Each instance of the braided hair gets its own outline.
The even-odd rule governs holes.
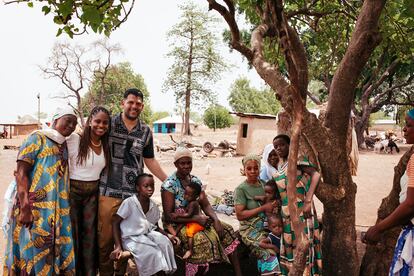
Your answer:
[[[109,123],[110,125],[110,112],[105,108],[101,106],[95,106],[91,111],[88,117],[83,130],[80,136],[79,146],[79,150],[77,158],[77,164],[82,166],[85,162],[91,150],[89,146],[90,146],[91,136],[91,128],[90,124],[94,116],[100,112],[105,113],[108,117]],[[105,157],[106,168],[108,168],[110,163],[110,156],[108,140],[109,134],[109,130],[101,137],[101,141],[103,146],[104,157]]]

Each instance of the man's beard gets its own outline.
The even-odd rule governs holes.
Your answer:
[[[136,114],[138,115],[134,117],[132,116],[131,116],[125,112],[124,114],[127,119],[131,120],[135,120],[139,117],[139,113]]]

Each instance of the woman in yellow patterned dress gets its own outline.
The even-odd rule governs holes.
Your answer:
[[[57,111],[54,117],[52,129],[37,131],[31,134],[22,144],[17,158],[17,195],[11,218],[11,226],[9,230],[6,250],[4,275],[75,275],[75,266],[71,225],[69,212],[68,161],[68,152],[65,138],[75,130],[77,119],[72,109],[64,108]]]

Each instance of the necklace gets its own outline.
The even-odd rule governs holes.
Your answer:
[[[91,139],[90,142],[93,146],[97,147],[101,147],[102,143],[102,142],[100,139],[98,144],[95,144]]]

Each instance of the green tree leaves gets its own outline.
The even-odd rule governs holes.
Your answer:
[[[280,109],[280,103],[276,99],[274,92],[270,88],[266,88],[261,90],[251,87],[249,79],[243,77],[236,80],[233,84],[230,89],[230,94],[228,99],[230,105],[235,112],[257,113],[264,114],[272,114],[276,115]]]
[[[206,125],[211,129],[216,129],[216,128],[220,129],[224,128],[229,127],[233,124],[233,119],[229,112],[225,107],[218,105],[211,105],[205,112],[203,116],[203,120],[205,125]]]
[[[188,3],[180,7],[182,11],[182,15],[180,20],[168,33],[171,50],[167,55],[173,59],[173,64],[170,66],[167,77],[163,85],[163,92],[172,91],[175,95],[177,103],[184,107],[186,119],[190,116],[191,105],[198,104],[205,102],[214,102],[216,95],[210,88],[220,77],[220,73],[227,68],[223,59],[216,50],[216,46],[218,42],[218,38],[212,30],[211,25],[218,20],[211,17],[192,2]],[[184,120],[186,124],[185,132],[189,131],[188,120]]]
[[[35,3],[41,3],[42,5],[41,11],[46,15],[53,13],[53,22],[59,26],[57,33],[57,36],[61,35],[64,31],[71,39],[74,35],[79,35],[85,33],[89,27],[91,29],[96,33],[103,33],[107,36],[121,24],[126,21],[134,5],[135,0],[126,0],[114,1],[100,0],[96,1],[84,0],[64,0],[66,1],[50,0],[46,1],[40,0],[17,1],[20,2],[26,2],[28,6],[32,8]],[[14,1],[6,1],[6,3],[14,3]]]
[[[140,89],[144,95],[144,101],[145,105],[144,110],[141,114],[140,117],[144,122],[149,123],[151,122],[151,115],[152,113],[150,105],[149,94],[147,87],[143,78],[141,75],[134,72],[129,62],[125,62],[114,65],[111,65],[106,76],[104,84],[104,89],[102,89],[102,82],[100,78],[94,77],[88,91],[85,95],[83,99],[84,104],[83,109],[86,114],[94,105],[102,105],[108,108],[114,114],[121,112],[121,104],[125,90],[132,87]],[[101,94],[103,90],[105,94]]]

